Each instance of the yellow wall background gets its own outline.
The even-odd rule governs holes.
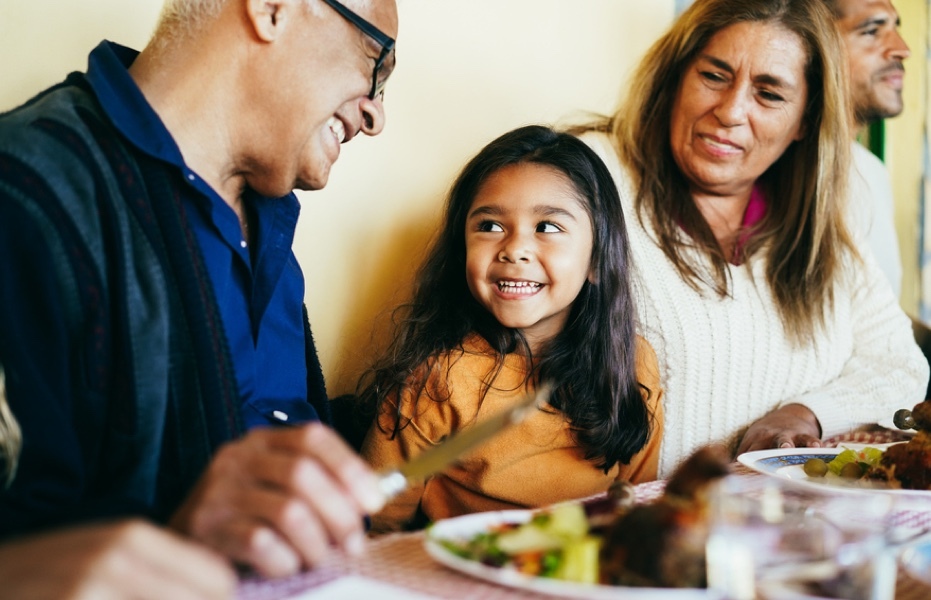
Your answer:
[[[901,18],[901,33],[911,50],[911,57],[905,61],[906,71],[903,114],[885,121],[886,147],[885,160],[890,172],[896,206],[896,225],[903,265],[903,280],[900,298],[903,308],[912,315],[917,315],[921,288],[919,259],[921,252],[919,235],[921,224],[920,201],[924,163],[923,144],[924,126],[931,113],[929,106],[927,56],[928,50],[929,4],[929,0],[892,0]]]
[[[388,312],[406,296],[412,274],[435,229],[445,193],[461,166],[485,143],[512,127],[535,122],[554,122],[578,116],[581,111],[610,112],[621,92],[624,79],[645,49],[672,22],[675,0],[399,0],[400,27],[397,69],[386,90],[387,127],[377,138],[359,138],[345,147],[326,190],[301,194],[302,212],[294,248],[307,280],[306,298],[330,392],[335,395],[352,391],[356,378],[381,341]],[[0,110],[12,108],[73,70],[85,68],[87,52],[103,37],[139,49],[153,30],[161,0],[98,0],[86,2],[0,0]],[[904,305],[917,304],[917,251],[913,251],[917,218],[917,179],[920,175],[919,131],[912,119],[927,113],[927,98],[915,83],[923,51],[909,62],[907,116],[889,122],[887,153],[896,184],[897,218],[905,262]],[[922,33],[927,26],[926,0],[899,0],[905,32],[913,50],[924,49]]]

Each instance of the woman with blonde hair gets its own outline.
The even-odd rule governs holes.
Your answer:
[[[608,164],[622,195],[631,240],[640,332],[656,349],[665,391],[666,433],[660,460],[661,476],[701,444],[720,442],[737,452],[774,447],[819,446],[822,438],[873,422],[890,423],[895,409],[922,400],[929,366],[914,342],[909,323],[869,252],[857,252],[845,223],[846,176],[849,158],[848,108],[843,46],[822,0],[697,0],[648,52],[633,77],[626,101],[612,117],[575,130]]]

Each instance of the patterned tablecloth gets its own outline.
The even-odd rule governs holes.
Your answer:
[[[435,598],[497,600],[536,599],[540,600],[553,598],[529,591],[505,587],[473,578],[450,569],[434,561],[424,549],[424,534],[420,532],[382,536],[369,541],[366,551],[362,556],[351,558],[336,552],[323,564],[313,570],[293,577],[277,580],[246,578],[241,582],[237,596],[241,600],[281,600],[320,589],[335,581],[356,576],[389,584],[397,588]],[[844,443],[880,444],[903,439],[901,433],[883,430],[848,434],[826,440],[826,445],[833,446]],[[931,597],[931,587],[909,577],[905,571],[900,569],[896,595],[896,600],[926,600]],[[661,495],[665,483],[661,480],[636,486],[637,502],[649,501]],[[900,517],[899,522],[918,527],[931,527],[931,500],[927,512],[910,511]],[[744,476],[759,476],[754,472],[737,464],[735,472]]]

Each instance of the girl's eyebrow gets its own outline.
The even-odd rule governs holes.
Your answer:
[[[763,73],[753,77],[753,82],[786,89],[795,89],[796,86],[777,76],[769,73]],[[703,53],[700,58],[727,72],[732,75],[735,73],[734,69],[730,64],[723,60]]]
[[[542,205],[534,207],[534,213],[545,216],[560,216],[565,217],[574,221],[577,218],[571,212],[559,207],[547,205]]]
[[[558,216],[564,217],[574,221],[578,219],[573,214],[565,209],[556,206],[548,205],[538,205],[533,208],[534,214],[547,217]],[[467,219],[470,219],[481,216],[499,216],[507,212],[497,205],[483,205],[472,210],[468,215]]]
[[[469,213],[467,218],[471,219],[477,216],[495,216],[503,214],[504,211],[497,205],[483,205],[474,209]]]

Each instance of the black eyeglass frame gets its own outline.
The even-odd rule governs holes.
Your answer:
[[[378,75],[387,57],[394,48],[395,40],[383,32],[371,23],[341,3],[337,0],[322,0],[358,29],[378,43],[382,49],[373,69],[372,86],[368,97],[373,100],[383,95],[387,77],[382,81],[378,82]]]

